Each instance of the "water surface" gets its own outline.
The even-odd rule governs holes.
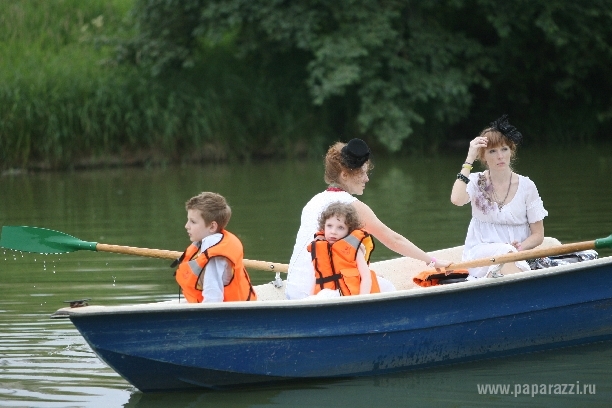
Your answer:
[[[504,406],[518,403],[528,406],[607,406],[612,399],[612,343],[602,343],[527,355],[368,378],[299,382],[227,392],[203,391],[148,395],[136,390],[97,358],[68,320],[53,320],[48,317],[68,300],[90,298],[90,304],[111,305],[170,300],[179,294],[168,261],[107,253],[83,251],[59,255],[30,254],[0,250],[0,407],[194,407],[351,406],[355,407],[424,405],[475,406]],[[202,191],[214,191],[226,196],[234,212],[228,228],[243,240],[246,258],[288,263],[301,210],[310,197],[324,188],[321,163],[317,161],[103,170],[0,177],[0,225],[28,225],[58,230],[87,241],[182,251],[186,245],[184,201]],[[380,219],[427,251],[462,244],[470,217],[469,206],[458,208],[449,203],[450,190],[464,157],[454,156],[393,159],[378,159],[362,199],[375,210]],[[545,220],[545,233],[567,243],[594,239],[611,235],[612,155],[610,148],[545,151],[524,149],[515,165],[516,171],[535,180],[549,215]],[[476,384],[546,384],[552,383],[596,384],[596,395],[479,396]],[[268,272],[250,271],[255,284],[270,282],[275,275]],[[373,256],[374,261],[392,258],[396,255],[379,244]],[[610,256],[612,251],[601,250],[599,255]]]

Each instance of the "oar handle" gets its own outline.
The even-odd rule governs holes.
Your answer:
[[[446,270],[450,270],[463,269],[501,264],[511,262],[515,262],[524,260],[564,254],[596,248],[596,241],[586,241],[582,242],[560,245],[560,246],[528,250],[504,254],[489,258],[484,258],[451,264]]]
[[[174,260],[178,258],[182,255],[182,252],[166,250],[143,248],[96,243],[96,251],[105,252],[117,253],[129,255],[134,255],[148,257]],[[272,262],[244,259],[243,262],[246,268],[277,272],[288,272],[288,265],[286,264]]]

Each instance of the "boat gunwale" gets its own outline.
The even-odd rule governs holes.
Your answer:
[[[449,292],[455,293],[508,284],[512,282],[538,279],[575,272],[612,263],[612,256],[548,268],[517,273],[494,279],[482,279],[455,284],[413,288],[383,293],[342,297],[336,298],[288,300],[270,300],[250,302],[192,303],[161,302],[138,304],[109,306],[97,305],[74,308],[67,307],[56,310],[54,317],[76,317],[97,315],[157,313],[192,312],[200,312],[204,309],[209,310],[271,309],[282,308],[313,308],[342,305],[346,303],[369,303],[382,302],[399,298],[416,298],[428,296],[441,296]]]

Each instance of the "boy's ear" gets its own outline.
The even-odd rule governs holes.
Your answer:
[[[218,224],[216,221],[212,221],[207,227],[211,233],[214,233],[219,232]]]

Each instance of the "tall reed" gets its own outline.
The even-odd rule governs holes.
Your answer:
[[[2,0],[0,17],[0,167],[26,167],[61,168],[118,162],[221,160],[234,157],[245,158],[261,155],[290,155],[309,150],[307,140],[324,138],[329,132],[310,103],[305,86],[299,86],[304,75],[296,62],[287,61],[283,76],[255,61],[235,60],[230,47],[204,51],[195,67],[163,77],[152,78],[135,67],[112,65],[113,47],[95,42],[97,38],[119,36],[130,26],[123,23],[131,6],[132,0],[101,1],[59,0]]]

